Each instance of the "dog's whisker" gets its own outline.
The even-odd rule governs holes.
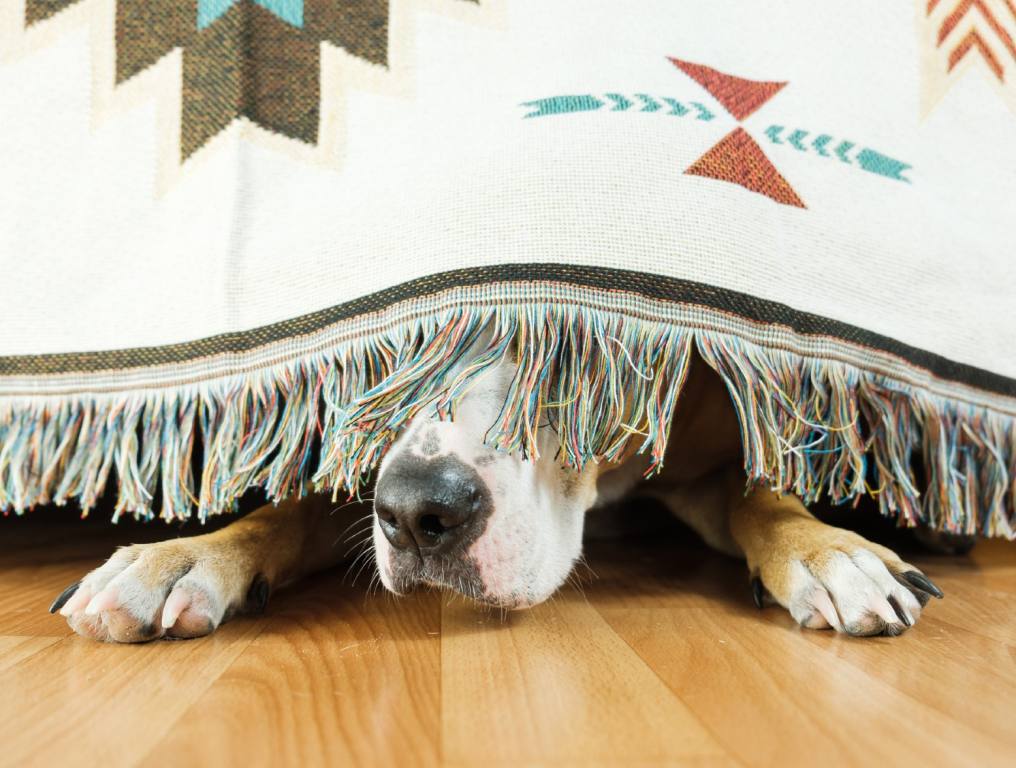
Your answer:
[[[349,547],[343,557],[348,557],[354,552],[361,552],[372,543],[372,538],[365,532],[359,540],[351,542]]]
[[[576,573],[572,572],[565,582],[572,587],[580,596],[584,603],[589,604],[589,600],[587,596],[580,577]]]
[[[372,573],[365,589],[365,598],[369,598],[374,594],[376,589],[380,586],[380,573],[376,568]]]
[[[333,515],[338,512],[351,506],[357,505],[368,504],[373,502],[374,497],[372,496],[369,498],[364,497],[353,499],[330,510],[329,515]]]
[[[351,539],[347,540],[348,545],[346,550],[343,554],[343,559],[350,557],[353,553],[362,551],[364,547],[369,546],[372,542],[372,537],[369,531],[364,531],[359,534],[359,538],[355,540]]]
[[[373,518],[373,511],[372,511],[355,520],[339,533],[336,541],[341,540],[349,531]]]
[[[368,549],[364,552],[368,557],[364,557],[357,571],[352,580],[351,586],[355,586],[357,580],[364,569],[368,566],[376,564],[376,561],[373,549]]]
[[[360,538],[354,541],[352,537],[347,540],[349,546],[343,555],[343,559],[347,558],[358,550],[362,550],[365,546],[369,546],[372,541],[372,529],[367,529],[356,533]]]
[[[365,565],[369,563],[369,557],[363,557],[361,561],[360,558],[358,567],[355,561],[351,566],[344,576],[344,583],[348,578],[350,586],[355,587],[357,580]],[[354,566],[356,567],[355,574],[353,571]],[[350,578],[350,573],[354,573],[353,574]]]
[[[349,545],[343,553],[341,559],[344,561],[362,552],[364,548],[371,544],[371,536],[364,536],[359,540],[354,542],[350,542]]]
[[[343,578],[344,583],[350,572],[359,565],[355,575],[350,584],[355,587],[356,579],[365,566],[365,565],[374,561],[375,555],[372,547],[366,546],[362,550],[349,565]]]

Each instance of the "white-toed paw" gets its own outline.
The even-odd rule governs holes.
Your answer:
[[[105,563],[65,590],[49,609],[66,617],[71,628],[82,636],[109,642],[143,642],[158,638],[191,638],[210,634],[237,609],[263,610],[268,598],[269,584],[262,576],[252,574],[242,558],[230,557],[221,544],[206,542],[197,537],[121,548]]]
[[[898,635],[917,623],[930,597],[942,598],[942,592],[921,571],[899,559],[891,551],[857,537],[837,541],[835,546],[822,547],[779,561],[766,562],[752,583],[756,604],[762,604],[765,586],[802,627],[819,629],[830,628],[853,636]]]

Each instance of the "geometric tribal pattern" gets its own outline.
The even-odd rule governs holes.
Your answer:
[[[999,89],[1011,108],[1016,109],[1016,0],[918,0],[920,8],[920,23],[924,49],[924,113],[929,112],[957,78],[960,71],[970,66],[980,67]]]
[[[684,171],[686,175],[699,176],[735,184],[784,205],[806,209],[804,202],[770,160],[754,137],[738,125]],[[529,110],[522,119],[542,118],[584,112],[651,115],[664,120],[693,116],[696,122],[711,122],[717,115],[698,101],[683,101],[657,93],[586,92],[552,96],[520,103]],[[808,130],[796,128],[784,134],[784,125],[772,124],[764,131],[771,144],[791,147],[794,151],[824,158],[836,158],[842,164],[906,184],[912,180],[903,174],[913,166],[868,147],[858,147],[854,142],[825,133],[820,133],[811,138]],[[668,56],[670,62],[708,92],[739,122],[753,114],[786,86],[786,82],[752,80],[727,74],[707,66]]]
[[[802,208],[806,206],[787,181],[771,162],[757,142],[742,127],[738,126],[698,159],[685,173],[733,183],[768,197],[781,204]],[[751,115],[784,87],[787,82],[756,81],[729,75],[709,67],[670,57],[670,61],[707,90],[738,122]]]
[[[320,112],[320,43],[330,43],[370,63],[388,66],[388,0],[116,0],[115,43],[115,77],[117,86],[151,66],[178,47],[184,52],[181,91],[180,161],[185,160],[237,118],[245,118],[267,130],[310,144],[317,143]],[[26,0],[25,23],[29,27],[79,0]]]

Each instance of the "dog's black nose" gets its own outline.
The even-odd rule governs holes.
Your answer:
[[[407,455],[396,460],[381,477],[375,489],[374,507],[382,531],[392,546],[400,550],[417,550],[421,557],[445,554],[469,538],[486,496],[486,488],[474,470],[451,455],[430,460]]]

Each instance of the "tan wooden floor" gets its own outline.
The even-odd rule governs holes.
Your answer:
[[[569,587],[547,605],[505,617],[432,592],[397,600],[344,583],[342,571],[324,574],[274,596],[264,617],[235,619],[209,639],[132,646],[102,645],[71,635],[62,619],[46,614],[47,605],[62,588],[106,557],[114,544],[172,535],[165,526],[68,524],[41,515],[0,521],[0,765],[489,765],[493,764],[956,765],[1016,765],[1016,545],[986,541],[965,559],[910,555],[946,592],[914,630],[899,638],[857,640],[797,629],[782,610],[753,608],[742,565],[704,551],[685,536],[670,535],[593,544],[584,594]]]

